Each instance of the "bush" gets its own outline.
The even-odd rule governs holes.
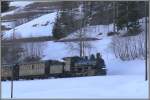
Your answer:
[[[121,37],[117,36],[113,37],[111,45],[113,51],[116,57],[116,58],[120,58],[122,60],[132,60],[138,58],[142,58],[142,59],[146,57],[146,54],[145,49],[146,51],[145,44],[145,34],[143,33],[141,34],[140,34],[136,36],[131,36]]]
[[[119,33],[117,32],[109,32],[108,31],[107,36],[119,35]]]
[[[133,27],[128,30],[128,34],[126,35],[132,36],[140,34],[142,31],[143,30],[139,27]]]

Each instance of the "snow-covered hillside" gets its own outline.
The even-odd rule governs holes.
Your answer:
[[[12,1],[14,2],[10,2],[10,6],[23,7],[24,7],[34,2],[30,1]]]
[[[17,8],[15,9],[1,14],[1,16],[3,16],[13,14],[22,9],[26,6],[34,2],[30,1],[13,1],[11,2],[10,2],[9,6],[12,7],[13,6]]]
[[[108,26],[106,25],[98,25],[96,26],[92,26],[88,27],[88,30],[87,28],[86,32],[90,37],[92,37],[90,36],[99,38],[102,40],[92,41],[91,44],[93,45],[93,49],[90,49],[92,50],[85,52],[89,55],[92,54],[96,54],[98,52],[102,53],[104,51],[107,55],[108,51],[110,52],[109,48],[106,47],[110,44],[111,40],[111,37],[107,37],[106,33],[110,31],[111,31],[112,28],[108,30]],[[44,53],[45,57],[43,58],[44,60],[49,59],[57,59],[61,60],[62,58],[66,56],[70,56],[79,55],[79,53],[75,51],[73,51],[68,48],[68,44],[60,42],[56,42],[50,41],[51,42],[47,42],[47,46],[44,50]],[[70,38],[71,38],[78,32],[75,32],[70,35],[66,37],[65,38],[65,39]],[[54,51],[58,51],[57,52],[58,55],[54,54],[56,53],[51,53]],[[104,33],[101,35],[99,35],[99,33]],[[112,25],[109,25],[109,27],[112,27]],[[71,44],[75,46],[77,45]],[[66,49],[67,48],[69,49]]]
[[[52,31],[53,27],[56,17],[56,12],[53,13],[47,14],[46,14],[41,17],[35,19],[31,21],[21,25],[15,28],[15,32],[18,34],[20,34],[22,38],[27,37],[31,37],[31,36],[35,37],[42,36],[52,36]],[[6,32],[6,36],[8,36],[8,37],[12,34],[13,30],[12,28],[11,30],[10,30]]]

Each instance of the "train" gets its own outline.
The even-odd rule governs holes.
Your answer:
[[[67,57],[63,58],[63,61],[53,60],[48,60],[31,62],[27,63],[11,64],[3,64],[1,68],[1,79],[2,81],[9,80],[14,80],[27,79],[25,80],[31,79],[29,80],[36,79],[53,78],[57,78],[74,77],[91,76],[102,75],[106,75],[107,73],[107,72],[104,60],[102,59],[97,58],[93,59],[89,59],[88,57],[82,57],[74,56],[72,57]]]

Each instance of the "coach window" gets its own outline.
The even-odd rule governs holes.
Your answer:
[[[85,70],[88,70],[88,67],[86,65]]]
[[[37,71],[40,71],[40,64],[37,64]]]
[[[32,65],[32,69],[34,69],[34,65]]]
[[[78,71],[81,72],[82,72],[82,68],[78,68]]]
[[[27,70],[28,66],[27,65],[23,65],[21,66],[22,70]]]

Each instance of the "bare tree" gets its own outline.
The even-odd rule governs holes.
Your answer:
[[[73,33],[68,37],[71,38],[75,38],[79,40],[79,41],[74,42],[66,43],[67,44],[67,48],[71,49],[69,50],[73,52],[74,51],[79,53],[81,58],[81,56],[83,56],[88,55],[85,53],[90,53],[90,52],[92,48],[92,46],[90,42],[88,41],[83,41],[83,38],[90,37],[90,34],[86,33],[88,32],[87,28],[88,30],[88,26],[90,26],[90,22],[92,17],[92,9],[91,11],[92,7],[92,3],[90,2],[83,2],[85,1],[81,2],[81,5],[83,6],[79,7],[78,11],[81,12],[78,14],[82,14],[78,16],[82,16],[79,23],[78,24],[78,28],[79,26],[78,30]],[[77,12],[73,12],[73,14],[75,13]]]
[[[21,59],[21,55],[23,51],[22,45],[18,43],[14,43],[12,44],[14,45],[10,44],[5,45],[7,44],[4,45],[2,42],[1,52],[2,56],[1,54],[2,59],[2,63],[13,64],[11,63],[16,63]],[[19,38],[22,36],[18,33],[16,33],[12,35],[9,37],[8,37],[3,36],[3,38],[2,36],[3,40],[10,39],[8,40],[13,39]]]
[[[80,54],[79,56],[83,56],[90,55],[91,52],[94,47],[91,42],[92,41],[87,41],[89,40],[85,41],[83,39],[87,40],[85,39],[91,37],[90,34],[89,34],[87,29],[89,28],[86,27],[84,28],[82,28],[77,31],[74,33],[73,33],[66,38],[70,38],[77,39],[77,41],[72,41],[65,43],[67,47],[69,50],[69,52],[74,53],[74,52]]]
[[[123,60],[130,60],[138,58],[145,59],[146,55],[145,50],[145,35],[146,34],[142,33],[136,36],[131,36],[125,37],[117,36],[113,37],[111,45],[113,51],[117,59],[118,58],[119,58]]]
[[[25,62],[33,61],[37,61],[42,59],[41,58],[43,57],[43,49],[45,45],[43,44],[45,43],[37,42],[39,43],[35,42],[31,42],[33,43],[24,43],[23,46],[24,49],[23,58]]]

